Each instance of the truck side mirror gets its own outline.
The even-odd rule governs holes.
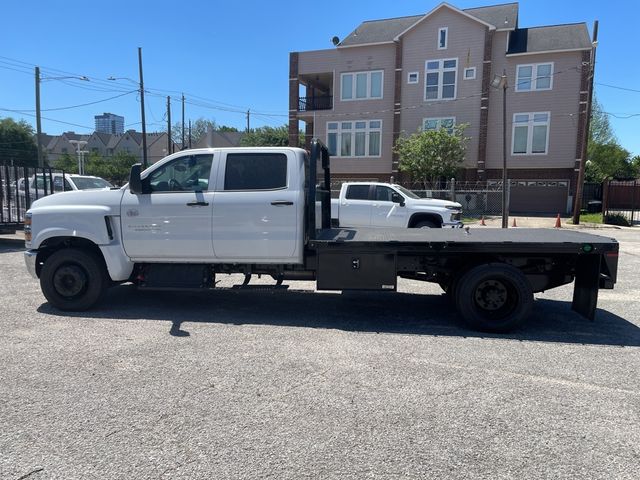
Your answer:
[[[140,174],[141,174],[141,163],[137,163],[132,165],[130,173],[129,182],[129,186],[130,192],[134,194],[138,194],[143,193],[142,182]]]
[[[399,194],[394,192],[393,194],[392,192],[392,199],[391,197],[392,202],[397,203],[402,207],[406,206],[405,205],[404,197],[403,196]]]

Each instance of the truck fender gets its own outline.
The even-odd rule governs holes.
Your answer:
[[[437,213],[425,212],[417,212],[412,214],[407,225],[410,229],[416,224],[423,220],[427,220],[435,222],[440,227],[442,226],[443,220],[441,216]]]

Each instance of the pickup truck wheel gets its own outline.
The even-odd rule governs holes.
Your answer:
[[[413,228],[439,228],[438,225],[437,225],[431,221],[425,220],[417,223]]]
[[[455,299],[457,310],[470,328],[491,332],[508,332],[521,325],[529,315],[533,304],[533,293],[530,283],[521,271],[511,266],[503,264],[489,264],[476,267],[465,274],[460,280],[455,290]]]
[[[72,248],[65,248],[53,253],[44,263],[40,277],[41,288],[46,298],[52,305],[61,310],[72,311],[81,311],[89,308],[99,301],[106,290],[108,285],[108,281],[106,269],[101,259],[91,252]]]

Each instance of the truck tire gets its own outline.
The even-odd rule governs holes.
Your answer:
[[[525,275],[519,270],[509,265],[498,263],[492,263],[475,267],[461,277],[455,289],[455,301],[458,312],[470,328],[483,331],[504,333],[512,330],[521,325],[529,316],[533,303],[533,294],[531,286]]]
[[[433,222],[428,220],[424,220],[415,224],[413,228],[439,228],[439,226]]]
[[[43,265],[40,277],[41,288],[47,300],[56,308],[66,311],[83,311],[91,307],[99,301],[107,289],[109,281],[104,261],[91,251],[72,248],[65,248],[57,251],[47,258]]]

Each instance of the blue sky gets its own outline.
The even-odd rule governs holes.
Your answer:
[[[112,0],[108,2],[34,0],[18,2],[3,2],[0,36],[0,109],[26,110],[24,115],[0,110],[0,117],[23,118],[33,124],[34,96],[33,64],[41,66],[44,77],[83,75],[91,77],[90,81],[45,79],[41,86],[42,117],[77,124],[69,125],[43,119],[43,132],[57,134],[64,131],[89,132],[93,130],[93,116],[107,111],[123,115],[129,128],[140,129],[140,110],[136,93],[126,94],[137,86],[126,80],[107,82],[109,76],[128,77],[137,81],[137,47],[143,47],[145,87],[151,91],[145,96],[148,131],[165,130],[166,95],[172,95],[172,118],[177,121],[180,114],[179,91],[187,94],[186,118],[213,118],[217,123],[245,128],[245,110],[252,109],[251,127],[285,124],[288,107],[288,52],[332,48],[330,38],[335,35],[343,38],[363,20],[426,13],[440,2],[407,0],[396,2],[347,1],[299,2],[270,1],[216,2],[209,1],[175,2],[158,1],[150,2]],[[636,47],[640,2],[629,0],[594,1],[590,0],[522,0],[520,4],[520,27],[586,21],[590,30],[595,19],[600,21],[596,76],[596,95],[611,117],[611,122],[622,146],[640,155],[640,64]],[[460,8],[496,4],[502,1],[460,0],[449,2]],[[101,101],[119,95],[123,96],[84,107],[44,111]],[[636,91],[609,87],[604,84]]]

